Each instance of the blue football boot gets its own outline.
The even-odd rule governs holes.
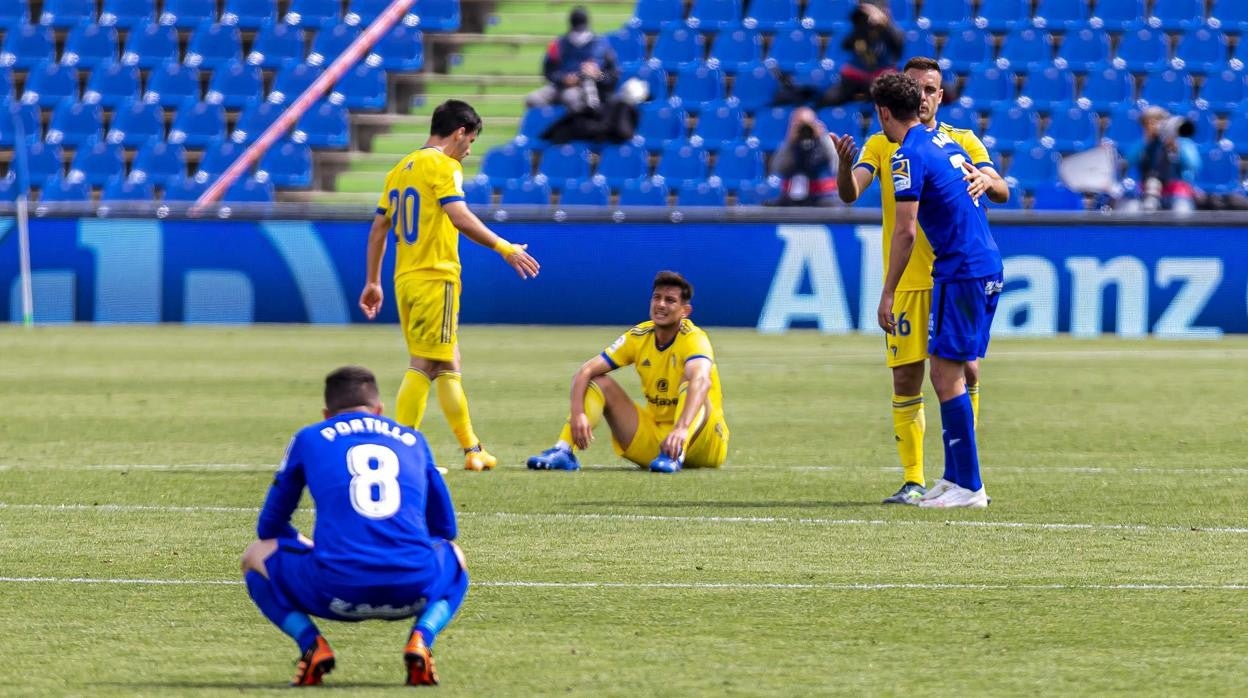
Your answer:
[[[669,457],[665,454],[661,453],[649,465],[650,472],[669,474],[679,472],[682,468],[681,460]]]
[[[527,461],[527,468],[535,470],[556,470],[575,471],[581,468],[575,456],[570,450],[556,447],[552,447],[535,456],[530,457]]]

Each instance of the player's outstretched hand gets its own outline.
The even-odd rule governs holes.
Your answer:
[[[961,164],[964,171],[964,179],[967,183],[967,191],[973,200],[977,200],[989,190],[992,182],[988,175],[976,167],[968,161],[963,160]]]
[[[846,134],[839,136],[834,133],[829,133],[836,150],[838,157],[838,166],[847,170],[851,169],[857,158],[859,150],[852,135]]]
[[[367,283],[361,294],[359,302],[359,306],[368,320],[374,320],[382,306],[384,295],[381,285],[378,283]]]
[[[505,258],[508,264],[513,267],[522,279],[535,278],[538,274],[540,269],[540,265],[535,258],[527,253],[527,244],[514,244],[516,252]]]

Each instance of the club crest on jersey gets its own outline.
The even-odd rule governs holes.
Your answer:
[[[894,159],[891,164],[892,178],[893,179],[894,191],[902,191],[911,188],[911,178],[910,163],[907,157],[902,159]]]
[[[659,379],[656,384],[656,387],[659,392],[667,392],[669,385],[668,381],[665,379]]]

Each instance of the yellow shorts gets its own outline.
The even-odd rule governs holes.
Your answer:
[[[893,311],[897,326],[893,334],[886,335],[886,344],[887,364],[890,368],[923,361],[928,358],[928,328],[932,294],[930,288],[925,290],[899,291],[895,294]]]
[[[400,322],[410,355],[435,361],[453,361],[457,339],[460,287],[458,283],[441,279],[428,279],[408,275],[395,281],[395,292]]]
[[[691,440],[682,465],[694,468],[705,467],[717,468],[721,466],[726,457],[730,434],[721,409],[715,409]],[[648,467],[651,461],[659,455],[662,443],[672,428],[672,423],[655,423],[644,409],[634,403],[638,421],[637,430],[628,447],[624,448],[613,438],[613,447],[618,455],[642,467]]]

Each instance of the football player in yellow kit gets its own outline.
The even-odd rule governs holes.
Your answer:
[[[687,467],[720,467],[727,454],[729,432],[724,416],[720,381],[708,335],[689,320],[693,286],[678,273],[663,270],[655,277],[650,304],[650,320],[628,330],[600,354],[585,362],[572,379],[570,415],[555,445],[526,461],[530,470],[577,470],[580,466],[574,452],[588,447],[593,439],[593,429],[605,416],[617,454],[654,472],[673,473]],[[630,363],[637,370],[646,404],[635,404],[621,386],[606,374]]]
[[[892,409],[896,444],[903,469],[903,484],[898,491],[884,500],[886,504],[916,504],[926,494],[923,458],[923,441],[926,423],[923,404],[922,385],[928,352],[928,326],[933,284],[932,271],[934,252],[921,227],[917,233],[912,255],[897,287],[893,313],[895,320],[893,332],[886,336],[886,357],[893,376]],[[844,202],[853,203],[874,179],[878,179],[881,193],[884,276],[888,273],[889,251],[896,205],[891,174],[892,160],[899,147],[880,132],[869,137],[859,153],[851,135],[833,136],[838,152],[838,192]],[[965,176],[970,194],[976,198],[985,195],[994,203],[1005,203],[1009,197],[1009,186],[996,170],[985,147],[971,130],[957,128],[937,121],[936,112],[943,97],[941,69],[932,58],[914,57],[905,64],[904,72],[918,82],[922,92],[919,119],[928,129],[939,129],[966,150],[973,160]],[[977,360],[966,363],[965,377],[975,416],[979,414],[979,364]]]
[[[480,117],[468,103],[449,99],[435,109],[431,119],[430,136],[425,145],[402,159],[387,175],[369,237],[367,252],[367,274],[359,305],[370,321],[379,313],[384,297],[379,276],[388,236],[395,237],[394,285],[399,317],[411,360],[397,394],[395,420],[403,425],[419,430],[431,387],[435,386],[441,407],[464,452],[466,470],[491,470],[498,461],[483,448],[472,427],[460,371],[461,360],[457,340],[460,288],[459,234],[495,251],[523,278],[534,278],[541,267],[526,251],[526,245],[513,244],[495,234],[470,211],[465,201],[461,161],[467,156],[483,125]]]

